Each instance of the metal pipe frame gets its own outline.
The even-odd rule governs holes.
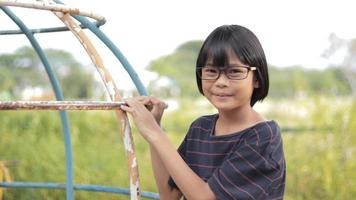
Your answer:
[[[54,189],[58,189],[65,190],[66,188],[66,184],[64,183],[52,183],[44,182],[46,183],[40,182],[0,182],[0,187],[13,188],[39,188]],[[104,186],[96,185],[89,185],[75,184],[74,186],[74,190],[80,190],[98,192],[116,193],[119,194],[130,195],[130,191],[129,189],[113,187]],[[158,194],[156,193],[143,191],[141,194],[142,197],[152,199],[160,199]]]
[[[79,15],[72,15],[74,18],[87,28],[99,38],[111,51],[114,55],[120,62],[129,75],[140,95],[144,96],[148,96],[148,92],[147,91],[135,70],[134,69],[127,59],[117,46],[113,43],[107,35],[86,18]],[[62,3],[62,2],[58,0],[54,0],[54,2],[58,3]]]
[[[54,11],[58,12],[74,14],[78,14],[92,18],[93,19],[97,21],[93,22],[96,27],[99,27],[106,23],[106,19],[104,17],[89,11],[83,11],[79,9],[74,7],[70,7],[63,4],[52,4],[37,2],[33,2],[31,3],[27,1],[19,0],[0,0],[0,5],[3,6],[12,6],[30,8],[37,9]],[[29,29],[29,32],[33,34],[38,33],[44,33],[55,32],[68,31],[69,29],[68,27],[64,26],[62,27],[41,28],[37,29]],[[24,34],[25,33],[21,30],[2,30],[1,32],[0,30],[0,35]],[[85,28],[85,26],[81,25],[79,25],[83,28]]]
[[[119,110],[121,106],[126,104],[123,102],[117,102],[95,101],[0,101],[0,110]]]
[[[0,34],[19,34],[19,32],[24,33],[29,40],[45,67],[58,101],[48,102],[12,102],[12,106],[7,102],[0,102],[4,109],[12,109],[16,107],[16,109],[46,109],[61,110],[60,114],[63,128],[65,144],[66,164],[66,175],[67,179],[65,184],[53,183],[14,182],[10,183],[0,182],[0,187],[27,187],[57,189],[66,189],[66,200],[72,200],[74,195],[74,190],[80,190],[97,191],[118,193],[131,195],[132,200],[132,191],[125,189],[91,185],[81,185],[73,184],[73,162],[69,126],[68,118],[64,110],[102,110],[110,110],[114,109],[118,110],[122,102],[83,102],[77,101],[75,102],[63,101],[63,96],[59,85],[55,75],[52,70],[47,58],[44,52],[32,34],[36,33],[49,32],[69,30],[69,28],[62,27],[58,27],[42,29],[28,29],[25,25],[11,10],[1,5],[0,8],[19,26],[20,30],[8,31],[0,32]],[[81,23],[80,27],[87,28],[95,34],[112,52],[121,63],[130,76],[135,85],[138,90],[139,94],[147,96],[147,92],[141,81],[135,71],[122,53],[115,45],[102,31],[98,29],[99,24],[105,24],[105,17],[94,23],[79,14],[83,13],[77,13],[78,15],[72,15],[75,19]],[[154,199],[159,199],[159,194],[147,192],[141,192],[142,197]],[[13,0],[0,0],[0,5],[4,2],[17,2]],[[58,0],[53,0],[58,4],[64,4]],[[76,12],[70,12],[71,14],[75,14]],[[14,103],[18,103],[14,107]],[[47,107],[43,105],[47,103]]]
[[[47,57],[43,50],[33,35],[27,27],[9,8],[1,6],[0,8],[15,22],[24,33],[28,39],[38,55],[44,66],[47,74],[49,78],[57,100],[64,100],[60,85],[51,67]],[[65,111],[59,111],[60,113],[61,121],[63,129],[64,138],[65,144],[66,166],[66,200],[72,200],[74,195],[73,192],[73,163],[72,148],[70,134],[69,122],[68,117]]]
[[[57,27],[45,28],[33,29],[29,29],[29,32],[33,33],[31,34],[42,33],[61,32],[65,31],[69,31],[68,27],[64,26],[62,27]],[[0,35],[8,35],[25,34],[20,30],[2,30],[1,32],[0,30]],[[99,21],[91,22],[97,27],[99,27],[105,24],[106,22],[105,20],[101,20]],[[80,25],[81,28],[85,29],[87,28],[83,25]]]
[[[103,62],[102,58],[89,38],[86,34],[69,14],[65,14],[57,12],[53,13],[71,30],[71,32],[75,35],[86,51],[88,55],[94,64],[95,67],[99,73],[107,91],[110,97],[111,101],[119,101],[122,99],[119,91],[113,78],[110,73],[105,66]],[[136,156],[135,147],[134,143],[130,124],[126,113],[120,110],[116,110],[118,122],[121,126],[121,133],[124,144],[128,167],[130,184],[131,196],[131,200],[140,200],[140,192],[139,175]]]
[[[104,17],[98,14],[94,13],[90,11],[85,11],[75,7],[71,7],[64,4],[53,4],[49,1],[43,1],[45,0],[39,1],[34,1],[30,2],[25,0],[0,0],[0,5],[3,6],[10,6],[17,7],[28,8],[58,12],[64,13],[75,14],[91,18],[98,21],[102,20],[106,21]]]

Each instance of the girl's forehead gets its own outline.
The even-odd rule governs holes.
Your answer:
[[[222,66],[234,64],[243,65],[243,64],[236,53],[234,51],[230,50],[222,54],[218,54],[214,55],[213,54],[209,54],[206,61],[206,64],[210,64],[220,66]]]

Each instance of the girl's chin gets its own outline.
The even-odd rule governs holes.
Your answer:
[[[237,108],[236,105],[232,105],[229,103],[214,102],[213,104],[216,109],[220,111],[226,111],[233,110]]]
[[[214,101],[221,102],[225,102],[233,100],[233,96],[219,96],[213,95],[212,97]]]
[[[211,101],[211,102],[218,111],[228,112],[229,111],[234,111],[239,110],[239,109],[248,105],[249,105],[249,102],[246,102],[246,105],[238,102],[224,101]]]

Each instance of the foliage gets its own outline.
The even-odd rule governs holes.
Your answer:
[[[21,99],[21,95],[24,89],[41,88],[45,90],[45,93],[50,94],[44,96],[53,96],[51,87],[47,75],[43,66],[33,49],[29,47],[24,47],[17,49],[14,53],[8,54],[0,54],[0,95],[5,92],[9,93],[11,99]],[[87,70],[77,61],[73,57],[70,53],[62,50],[50,49],[46,49],[45,52],[55,73],[58,77],[58,80],[63,90],[63,93],[66,98],[90,98],[92,95],[92,91],[96,83],[91,72]]]
[[[329,40],[330,44],[329,48],[324,51],[323,56],[326,58],[333,58],[336,54],[337,56],[336,57],[340,55],[340,52],[345,55],[342,61],[343,62],[338,64],[343,74],[351,88],[353,95],[356,95],[356,67],[355,63],[356,59],[356,40],[355,38],[348,40],[339,38],[333,33],[329,35]]]
[[[196,97],[198,94],[194,86],[196,85],[195,80],[195,64],[197,55],[202,44],[202,41],[191,41],[186,43],[185,43],[177,48],[174,53],[170,55],[164,56],[151,62],[148,68],[150,70],[156,72],[161,76],[167,77],[173,80],[181,91],[184,87],[184,92],[178,94],[182,96],[187,96]],[[149,87],[151,93],[155,95],[161,95],[161,89],[158,89],[151,86],[155,84],[152,82]]]
[[[356,100],[347,98],[318,97],[278,101],[271,100],[260,103],[270,108],[265,113],[267,118],[276,120],[280,125],[282,129],[287,167],[286,199],[343,199],[352,199],[356,194],[356,175],[353,171],[356,167],[356,124]],[[54,111],[38,111],[34,112],[24,111],[0,111],[0,160],[17,160],[18,164],[10,168],[11,174],[16,181],[38,181],[61,182],[65,181],[64,145],[58,113]],[[74,155],[74,170],[75,182],[79,184],[92,184],[119,187],[128,187],[127,166],[122,143],[115,116],[112,112],[104,111],[82,111],[80,112],[69,112],[69,118],[71,122],[72,139]],[[192,120],[201,115],[215,112],[207,103],[200,99],[187,99],[183,101],[182,109],[165,113],[162,125],[175,145],[178,146]],[[139,136],[133,126],[134,138],[136,144],[142,189],[146,191],[156,191],[150,161],[150,157],[147,143]],[[5,193],[5,199],[63,199],[65,195],[63,191],[52,190],[18,189],[8,189]],[[76,199],[128,199],[128,197],[114,194],[108,194],[96,192],[83,192],[76,192]],[[307,126],[299,132],[289,131],[285,128],[292,126]],[[298,112],[294,113],[292,108],[296,108],[309,111],[305,114],[299,115]],[[193,107],[199,107],[199,109],[190,109]],[[290,124],[291,120],[295,124]]]
[[[51,182],[65,182],[65,161],[63,137],[58,113],[54,111],[46,112],[47,111],[31,112],[27,111],[9,112],[1,111],[0,116],[0,160],[16,160],[18,165],[10,167],[10,171],[13,178],[16,181]],[[92,184],[128,188],[128,170],[124,151],[115,116],[112,112],[96,111],[84,111],[80,112],[70,112],[69,117],[71,124],[71,137],[73,146],[74,168],[74,181],[78,184]],[[149,159],[148,148],[141,137],[135,137],[138,154],[137,153],[141,176],[142,189],[147,190],[154,191],[156,187],[152,183],[153,177]],[[5,193],[5,199],[9,200],[14,199],[65,199],[65,192],[60,190],[32,189],[8,189]],[[75,199],[127,199],[127,197],[114,194],[109,194],[94,192],[75,192]]]
[[[271,66],[269,68],[270,88],[269,97],[274,98],[286,98],[295,97],[301,95],[336,95],[343,96],[351,94],[351,88],[341,68],[335,67],[330,67],[322,70],[312,69],[307,70],[299,66],[286,67],[282,68]],[[176,51],[169,55],[161,57],[151,62],[148,69],[159,74],[159,78],[151,82],[149,86],[150,92],[154,95],[162,97],[169,97],[173,96],[178,97],[192,97],[194,98],[200,95],[196,86],[195,73],[195,63],[202,41],[190,41],[177,48]],[[181,92],[170,93],[168,92],[162,93],[168,89],[155,84],[161,77],[168,77],[172,79],[173,84],[175,84]],[[175,87],[171,85],[167,85],[169,90]]]
[[[356,194],[356,173],[354,172],[356,168],[356,131],[355,123],[356,101],[351,102],[343,101],[338,104],[333,103],[334,99],[323,99],[317,98],[313,100],[315,106],[311,114],[311,118],[307,119],[315,123],[315,131],[309,131],[298,134],[288,134],[284,135],[284,144],[287,162],[287,182],[286,199],[331,199],[336,200],[353,199]]]
[[[291,98],[302,95],[329,95],[346,96],[351,93],[351,89],[341,71],[339,68],[330,67],[323,70],[311,69],[307,70],[300,67],[294,66],[296,67],[288,67],[284,68],[270,67],[269,70],[270,82],[270,86],[269,97],[274,98]]]

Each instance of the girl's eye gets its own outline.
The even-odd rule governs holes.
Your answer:
[[[227,71],[229,72],[227,73],[232,74],[237,74],[244,73],[244,70],[243,69],[235,68],[234,68]]]
[[[213,68],[205,68],[204,71],[206,73],[218,73],[218,70]]]

